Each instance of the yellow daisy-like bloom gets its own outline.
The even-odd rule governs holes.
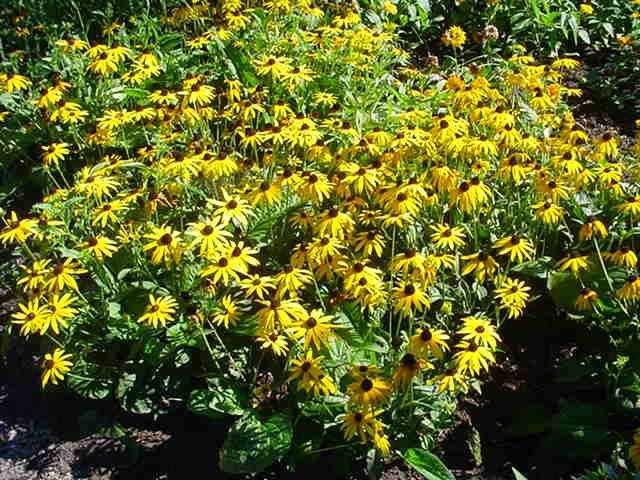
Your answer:
[[[391,392],[391,387],[386,381],[378,377],[366,376],[356,380],[347,387],[347,391],[350,397],[350,401],[365,408],[372,405],[376,405],[386,401]]]
[[[566,257],[557,262],[555,267],[560,271],[564,271],[569,270],[576,276],[582,271],[589,269],[591,265],[588,254],[581,254],[576,251],[572,252]]]
[[[4,245],[14,243],[22,243],[35,233],[35,229],[38,224],[37,220],[28,218],[20,220],[15,211],[12,211],[8,219],[4,218],[5,227],[0,232],[0,240]]]
[[[256,338],[256,342],[260,344],[260,348],[264,350],[269,350],[277,357],[285,356],[289,349],[287,341],[287,337],[274,330],[270,333],[265,332],[261,334]]]
[[[223,189],[223,200],[215,200],[211,201],[211,204],[217,207],[213,212],[214,217],[219,217],[224,225],[231,223],[241,228],[245,228],[249,222],[249,218],[253,215],[252,207],[244,200],[238,197],[230,195]]]
[[[43,388],[49,383],[56,385],[59,380],[63,380],[66,373],[70,371],[73,364],[69,359],[73,356],[70,354],[66,354],[64,350],[60,348],[56,348],[53,353],[49,353],[45,354],[42,364],[43,371],[41,378],[41,383]]]
[[[46,260],[37,260],[32,263],[31,267],[27,267],[24,265],[20,265],[20,267],[26,274],[17,280],[17,285],[22,285],[25,292],[32,291],[41,287],[44,286],[46,278],[49,273],[48,265],[50,264],[50,260],[44,259]]]
[[[78,286],[74,276],[88,272],[83,268],[73,259],[68,258],[63,261],[56,264],[50,271],[50,277],[44,286],[51,292],[58,292],[62,290],[66,287],[69,287],[78,292]]]
[[[544,223],[550,225],[556,225],[563,219],[564,215],[564,209],[556,204],[555,204],[549,200],[537,203],[530,207],[535,210],[536,217],[540,219]]]
[[[21,335],[29,335],[42,330],[42,326],[48,313],[46,306],[40,305],[40,302],[38,298],[30,299],[27,304],[18,303],[18,308],[20,311],[12,314],[12,323],[21,325],[20,332]]]
[[[524,282],[516,279],[506,278],[495,290],[495,296],[500,300],[500,308],[508,311],[508,318],[517,318],[521,316],[526,306],[526,304],[530,296],[528,292],[532,289],[524,283]]]
[[[594,305],[596,305],[598,301],[599,297],[596,291],[589,288],[583,288],[575,301],[575,305],[578,310],[583,311],[588,311],[593,310]]]
[[[143,236],[148,240],[152,240],[143,246],[143,251],[147,252],[151,251],[151,261],[155,264],[159,264],[163,262],[168,263],[172,260],[178,261],[182,254],[182,249],[180,237],[180,232],[175,231],[169,226],[164,226],[160,227],[152,226],[152,231]]]
[[[50,298],[46,306],[47,308],[47,313],[44,318],[41,325],[40,334],[43,335],[50,327],[55,334],[59,334],[61,329],[68,327],[68,320],[76,315],[78,310],[71,305],[78,300],[77,298],[68,293],[61,295],[55,294]]]
[[[442,43],[447,46],[450,46],[454,48],[459,48],[465,44],[466,40],[466,33],[460,26],[454,25],[447,30],[443,35],[441,39]]]
[[[304,349],[306,350],[311,346],[318,350],[328,343],[336,326],[332,323],[333,317],[325,314],[322,310],[315,309],[310,312],[309,318],[293,323],[289,330],[291,336],[295,339],[304,339]]]
[[[201,272],[201,276],[210,278],[214,285],[222,284],[227,285],[233,280],[237,282],[240,280],[240,276],[243,272],[239,268],[240,266],[231,261],[227,256],[220,256],[215,262],[204,268]]]
[[[429,383],[437,384],[437,392],[439,393],[448,392],[453,394],[458,391],[467,392],[468,388],[468,384],[465,375],[456,368],[448,368],[442,373],[429,380]]]
[[[451,337],[442,330],[425,327],[423,328],[418,328],[415,333],[410,339],[410,347],[411,351],[426,358],[429,354],[433,354],[436,358],[441,359],[444,357],[444,352],[450,350],[447,342]]]
[[[619,266],[630,268],[635,268],[638,264],[638,258],[634,251],[630,247],[626,246],[622,246],[617,250],[613,252],[605,252],[602,254],[603,258],[612,263]]]
[[[102,235],[100,235],[93,237],[89,237],[83,245],[85,249],[95,256],[97,260],[102,261],[103,259],[112,257],[114,253],[118,250],[117,245],[114,241]]]
[[[430,227],[435,231],[430,238],[434,243],[436,248],[444,248],[449,250],[453,250],[464,247],[465,243],[465,237],[464,230],[460,227],[451,227],[446,224],[437,224]]]
[[[58,165],[60,160],[64,159],[66,155],[70,154],[69,144],[63,142],[58,143],[54,143],[47,146],[42,146],[41,148],[43,152],[42,155],[42,159],[45,166]]]
[[[10,94],[16,92],[27,89],[31,85],[31,81],[26,77],[22,75],[16,74],[12,74],[7,76],[3,83],[3,86],[6,92]]]
[[[308,312],[301,304],[294,300],[281,300],[277,298],[271,298],[273,299],[257,301],[264,307],[257,311],[257,314],[261,330],[265,332],[270,332],[276,329],[282,327],[286,328],[295,322],[308,318]]]
[[[431,304],[425,291],[420,286],[420,285],[409,282],[404,282],[394,288],[394,310],[401,313],[404,316],[408,317],[412,315],[414,311],[420,312],[429,309]]]
[[[586,241],[590,240],[595,237],[600,238],[605,238],[609,235],[606,227],[603,222],[592,216],[590,216],[581,227],[579,231],[578,236],[581,241]]]
[[[487,347],[493,350],[497,347],[497,342],[500,341],[500,338],[491,322],[487,319],[475,316],[470,316],[462,319],[463,323],[463,327],[457,331],[457,334],[462,336],[462,340],[465,341],[472,342],[479,346]]]
[[[315,395],[326,395],[336,392],[336,387],[329,375],[327,375],[321,367],[321,362],[324,358],[322,355],[314,358],[313,352],[310,350],[306,352],[305,356],[297,359],[293,359],[291,363],[293,367],[290,375],[287,380],[287,383],[297,379],[298,390],[304,390],[308,393],[312,393]]]
[[[371,410],[359,411],[350,412],[342,416],[341,421],[342,421],[341,430],[343,430],[344,438],[348,441],[357,435],[363,444],[367,442],[374,434],[376,430],[376,417],[382,413],[382,410]]]
[[[189,228],[186,233],[193,238],[190,247],[197,247],[201,257],[206,258],[210,258],[214,257],[227,248],[232,237],[231,233],[225,229],[225,225],[218,219],[214,220],[205,220],[200,222],[196,222],[188,224]]]
[[[616,292],[617,297],[630,302],[634,302],[640,299],[640,277],[636,275],[630,275],[625,282],[621,288],[619,288]]]
[[[456,363],[457,368],[461,374],[468,372],[474,375],[478,374],[483,370],[488,371],[491,365],[495,363],[495,357],[489,348],[475,344],[474,342],[466,341],[462,341],[455,347],[459,350],[454,355],[453,359]]]
[[[262,301],[276,288],[274,280],[268,276],[262,276],[255,274],[243,279],[239,283],[240,287],[244,290],[247,296],[254,296]]]
[[[434,368],[434,366],[425,360],[417,357],[412,352],[407,352],[402,357],[392,377],[393,383],[396,387],[406,388],[421,370]]]
[[[509,255],[510,261],[520,263],[532,259],[535,252],[535,250],[531,241],[525,238],[523,238],[517,235],[511,235],[513,236],[503,238],[495,242],[494,248],[498,250],[498,255]]]
[[[225,295],[222,299],[221,311],[215,314],[212,318],[212,323],[219,326],[221,325],[228,329],[230,325],[235,326],[239,319],[240,309],[236,302],[232,299],[230,295]]]
[[[138,322],[146,324],[155,328],[159,325],[165,327],[167,322],[174,320],[174,315],[178,305],[176,301],[170,296],[160,296],[155,298],[153,294],[149,294],[149,302],[143,315],[138,318]]]
[[[483,283],[488,278],[493,278],[494,275],[498,268],[498,264],[493,257],[486,252],[482,251],[477,253],[468,255],[462,256],[462,260],[467,262],[462,271],[462,275],[466,275],[474,273],[476,280]]]

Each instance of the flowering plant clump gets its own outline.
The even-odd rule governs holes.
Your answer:
[[[259,471],[285,455],[347,445],[355,454],[366,445],[383,456],[407,446],[430,445],[440,412],[452,412],[455,398],[478,386],[499,358],[501,325],[520,320],[533,298],[550,294],[539,280],[546,277],[553,300],[579,317],[596,321],[615,316],[636,321],[640,287],[635,252],[640,214],[640,171],[634,152],[622,150],[614,133],[592,138],[574,120],[563,99],[581,93],[562,84],[565,73],[579,65],[565,58],[541,66],[529,55],[518,55],[485,68],[456,66],[453,71],[433,78],[411,67],[393,32],[366,25],[355,11],[324,10],[306,0],[261,2],[258,6],[227,0],[219,6],[202,1],[174,9],[160,21],[136,18],[131,25],[109,25],[101,42],[91,44],[71,34],[53,40],[49,54],[27,72],[5,63],[0,79],[5,109],[3,132],[27,128],[39,134],[41,167],[52,187],[30,216],[6,215],[0,243],[15,246],[25,260],[16,285],[21,297],[12,321],[20,335],[39,338],[48,349],[43,361],[43,387],[65,379],[70,388],[90,398],[115,397],[128,412],[160,414],[183,403],[195,412],[215,418],[235,417],[221,454],[221,468],[231,472]],[[447,40],[455,49],[465,45],[464,31],[451,29]]]

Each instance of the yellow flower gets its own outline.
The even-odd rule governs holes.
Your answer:
[[[497,346],[497,342],[500,341],[500,338],[490,321],[484,318],[476,316],[470,316],[462,319],[463,323],[463,327],[459,329],[456,333],[461,336],[463,341],[472,342],[479,346],[483,346],[494,350]]]
[[[468,389],[467,381],[463,373],[462,373],[456,368],[448,368],[441,374],[436,376],[429,380],[429,383],[433,383],[437,384],[437,389],[438,393],[448,392],[450,393],[454,393],[459,390],[465,393]]]
[[[469,372],[474,375],[478,374],[483,370],[488,372],[490,365],[495,364],[495,357],[489,348],[475,344],[474,342],[466,341],[462,341],[455,347],[459,349],[455,354],[453,358],[460,373],[462,374]]]
[[[152,240],[143,246],[143,252],[151,251],[151,259],[152,263],[157,264],[164,262],[169,264],[172,259],[177,262],[180,258],[182,254],[182,250],[180,237],[180,233],[174,230],[169,226],[164,226],[160,227],[152,226],[152,231],[144,235],[145,239]]]
[[[49,300],[46,306],[47,308],[47,313],[44,318],[40,330],[40,334],[43,335],[50,327],[56,335],[60,333],[60,327],[68,327],[68,319],[72,318],[78,311],[72,305],[77,299],[77,298],[68,293],[61,296],[54,294]]]
[[[590,4],[582,3],[579,8],[581,13],[585,15],[592,15],[594,11],[593,6]]]
[[[149,294],[149,302],[143,315],[138,318],[138,323],[145,323],[156,328],[160,325],[165,328],[167,321],[173,321],[175,312],[178,305],[176,301],[170,296],[164,296],[154,297],[153,294]]]
[[[46,316],[48,312],[45,306],[40,305],[38,298],[30,299],[27,304],[18,303],[18,307],[20,311],[12,314],[12,323],[21,325],[20,334],[23,335],[29,335],[33,333],[41,331]]]
[[[378,377],[368,376],[357,379],[347,387],[347,391],[350,396],[350,400],[354,403],[365,408],[369,406],[379,404],[385,401],[389,396],[391,392],[391,387],[386,381]]]
[[[444,248],[449,250],[453,250],[464,247],[465,243],[464,239],[465,237],[464,230],[460,227],[450,227],[446,224],[438,224],[430,226],[434,232],[430,238],[434,243],[436,248]]]
[[[43,152],[42,155],[43,162],[45,166],[49,166],[53,164],[58,165],[59,161],[65,158],[65,156],[69,154],[69,144],[62,142],[58,143],[54,143],[47,146],[42,146],[41,148]]]
[[[462,260],[468,261],[467,262],[462,271],[462,275],[467,275],[471,273],[474,273],[476,280],[483,283],[486,278],[493,278],[494,275],[498,267],[498,265],[494,258],[484,251],[480,251],[480,252],[473,254],[462,256]]]
[[[499,240],[494,244],[494,248],[498,249],[498,255],[508,255],[511,262],[521,263],[532,258],[535,253],[535,250],[532,243],[527,239],[513,234],[512,236],[503,238]]]
[[[53,353],[49,353],[45,354],[42,364],[43,371],[41,379],[41,383],[43,388],[50,382],[55,385],[58,384],[58,380],[63,380],[66,373],[70,371],[73,364],[69,359],[71,358],[71,354],[66,354],[64,350],[60,348],[56,348]]]
[[[292,324],[289,330],[291,336],[295,339],[304,339],[304,349],[307,350],[311,345],[316,349],[320,349],[329,342],[329,338],[333,335],[333,330],[337,327],[332,322],[332,316],[324,314],[322,310],[314,309],[310,313],[308,318],[300,320]]]
[[[409,282],[403,282],[394,288],[394,310],[401,313],[404,316],[408,317],[412,315],[414,311],[419,312],[429,309],[431,304],[426,293],[419,285]]]
[[[313,352],[309,350],[304,357],[292,360],[293,367],[290,375],[287,380],[287,383],[297,379],[298,390],[304,390],[308,393],[312,393],[315,395],[326,395],[336,392],[336,387],[331,378],[321,367],[320,363],[325,357],[319,356],[314,358]]]
[[[583,288],[577,298],[575,304],[576,308],[581,311],[587,311],[592,310],[594,305],[598,303],[598,296],[597,292],[591,289],[587,288]]]
[[[576,276],[582,271],[589,269],[591,265],[588,254],[581,254],[576,251],[572,252],[566,257],[557,262],[555,267],[560,271],[564,271],[569,270]]]
[[[0,232],[0,241],[5,245],[8,243],[22,243],[35,233],[35,229],[38,223],[37,220],[28,218],[20,220],[19,219],[15,211],[12,211],[9,218],[4,218],[5,227]]]
[[[220,312],[215,314],[212,318],[212,323],[219,326],[222,325],[226,328],[229,328],[230,325],[235,326],[239,319],[239,315],[240,311],[238,306],[236,302],[232,299],[230,295],[225,295],[222,299],[222,309]]]
[[[447,342],[451,337],[442,330],[425,327],[423,328],[418,328],[415,333],[410,339],[410,343],[409,343],[411,351],[426,358],[430,352],[431,353],[440,360],[444,357],[444,351],[448,351],[449,349]]]
[[[8,94],[12,94],[11,93],[27,89],[31,85],[31,81],[27,77],[17,74],[12,74],[7,76],[3,83],[4,88]]]
[[[280,357],[286,355],[289,349],[287,342],[287,338],[283,335],[274,330],[270,332],[264,332],[257,337],[256,340],[260,345],[260,348],[264,350],[271,350],[275,356]]]
[[[97,258],[97,260],[101,261],[105,258],[110,258],[118,249],[114,241],[102,235],[100,235],[93,237],[89,237],[84,244],[84,248]]]
[[[45,285],[48,290],[52,292],[58,292],[62,290],[67,286],[78,292],[78,286],[74,276],[88,272],[83,268],[73,259],[68,258],[63,261],[56,264],[50,271],[50,276]]]
[[[442,36],[441,40],[445,46],[450,46],[454,48],[459,48],[465,44],[466,40],[466,33],[460,26],[454,25],[447,30]]]
[[[190,247],[198,247],[199,255],[204,258],[213,258],[229,246],[229,242],[232,237],[231,233],[225,229],[225,224],[221,223],[220,218],[213,220],[205,220],[188,224],[189,228],[186,233],[193,238]]]

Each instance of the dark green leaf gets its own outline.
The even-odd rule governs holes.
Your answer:
[[[278,460],[290,450],[293,432],[290,418],[283,414],[277,414],[262,422],[255,414],[247,414],[232,425],[220,453],[220,467],[223,471],[234,474],[255,473],[262,471]]]
[[[403,455],[404,460],[427,480],[456,480],[453,475],[438,457],[425,450],[416,448],[410,448]]]

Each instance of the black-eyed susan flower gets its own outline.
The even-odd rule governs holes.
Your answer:
[[[181,233],[175,230],[170,226],[166,225],[159,227],[151,225],[151,232],[145,234],[143,237],[150,241],[143,246],[143,252],[151,252],[151,260],[153,264],[168,263],[179,260],[182,254],[182,248]]]
[[[27,240],[30,236],[34,235],[38,222],[36,219],[29,218],[19,219],[16,212],[12,211],[8,218],[3,218],[5,226],[0,232],[0,240],[4,245],[14,243],[21,243]]]
[[[212,316],[211,320],[214,325],[220,326],[224,326],[224,328],[228,328],[237,324],[241,313],[239,304],[229,295],[225,295],[222,299],[219,307],[219,311]]]
[[[42,365],[43,373],[42,371],[41,382],[43,388],[49,383],[56,385],[59,380],[63,380],[65,375],[70,371],[74,363],[70,360],[73,355],[65,353],[62,348],[57,348],[51,353],[46,353],[43,360]]]
[[[83,248],[93,255],[99,262],[106,258],[110,258],[118,249],[116,242],[103,235],[96,235],[88,238],[83,244]]]
[[[611,263],[618,266],[630,268],[635,268],[638,264],[638,258],[634,251],[630,247],[625,245],[612,252],[603,252],[602,256],[606,260]]]
[[[75,276],[82,274],[87,273],[87,270],[81,267],[77,261],[70,258],[68,258],[55,264],[51,269],[45,285],[46,289],[51,292],[61,292],[66,286],[78,292],[78,285]]]
[[[518,235],[514,235],[497,240],[494,245],[494,248],[498,250],[497,255],[508,255],[511,262],[521,263],[532,258],[535,253],[535,250],[531,241]]]
[[[148,301],[144,314],[138,318],[138,322],[146,324],[155,328],[159,326],[165,327],[167,322],[173,321],[178,305],[176,301],[169,295],[155,297],[153,294],[149,294]]]
[[[634,302],[640,299],[640,276],[635,275],[631,275],[627,277],[625,282],[616,292],[617,297],[630,302]]]
[[[477,253],[462,256],[462,258],[466,263],[463,268],[462,275],[467,275],[473,273],[477,281],[483,282],[488,278],[493,278],[498,268],[498,264],[492,256],[485,251],[481,251]]]
[[[350,401],[357,405],[361,406],[365,408],[369,406],[377,405],[386,401],[391,392],[391,387],[388,382],[381,378],[376,376],[362,376],[364,377],[358,378],[347,387],[347,391],[350,397]]]
[[[587,270],[591,267],[591,263],[589,259],[590,255],[581,253],[576,251],[572,251],[571,253],[557,262],[555,266],[559,271],[563,271],[570,270],[576,277],[581,272]]]
[[[334,331],[337,327],[333,322],[333,317],[324,313],[323,310],[315,309],[310,312],[308,318],[294,322],[288,330],[291,336],[296,340],[300,339],[304,339],[304,349],[306,350],[311,346],[318,350],[327,344],[330,338],[334,335]]]
[[[447,342],[450,338],[450,336],[442,330],[428,327],[424,327],[416,329],[415,334],[411,336],[409,345],[412,352],[426,359],[429,355],[433,355],[440,360],[444,357],[444,352],[448,351],[449,347]]]
[[[595,290],[588,288],[583,288],[576,299],[575,304],[576,308],[580,311],[588,311],[593,310],[594,306],[598,303],[599,299],[599,295]]]
[[[450,250],[454,250],[465,246],[465,237],[464,230],[460,227],[451,227],[446,224],[438,224],[430,226],[434,232],[430,237],[436,248],[442,248]]]
[[[69,320],[76,315],[79,311],[72,305],[77,301],[76,297],[68,293],[61,295],[55,294],[51,296],[46,305],[47,312],[41,323],[40,334],[43,335],[50,329],[56,334],[60,333],[61,328],[66,328],[69,324]]]
[[[478,345],[471,341],[462,341],[455,347],[459,350],[454,354],[453,359],[456,363],[457,368],[462,375],[468,372],[473,375],[477,375],[482,371],[488,371],[491,365],[495,363],[495,358],[490,348]]]
[[[12,314],[12,323],[20,325],[20,335],[28,335],[42,331],[42,326],[48,313],[46,306],[42,305],[38,298],[33,298],[25,304],[21,303],[18,303],[18,307],[19,311]]]
[[[500,341],[500,338],[491,322],[485,318],[478,316],[470,316],[462,319],[463,325],[456,333],[461,336],[463,341],[471,342],[479,346],[487,347],[493,350],[497,347],[497,342]]]

